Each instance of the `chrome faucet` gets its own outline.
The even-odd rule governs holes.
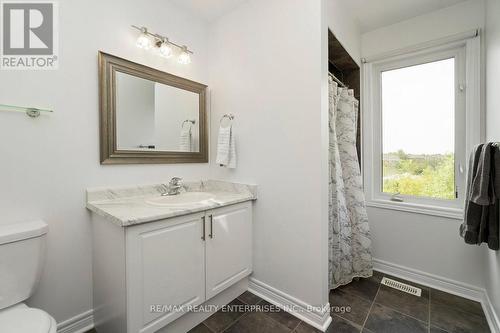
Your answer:
[[[161,196],[167,196],[176,195],[180,194],[180,190],[183,186],[182,185],[182,178],[177,177],[173,177],[170,181],[168,185],[162,184],[162,190]]]

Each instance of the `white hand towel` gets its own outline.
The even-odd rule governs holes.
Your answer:
[[[224,127],[221,126],[219,130],[218,140],[217,153],[216,163],[223,167],[232,168],[236,168],[236,156],[235,137],[232,128],[232,126]]]
[[[187,126],[183,126],[181,130],[180,136],[180,140],[179,149],[181,151],[187,152],[191,152],[192,150],[192,135],[191,126],[189,123]]]

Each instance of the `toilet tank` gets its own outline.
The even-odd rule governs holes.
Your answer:
[[[9,224],[0,224],[0,309],[22,302],[32,295],[39,281],[43,265],[45,254],[45,240],[48,227],[46,223],[42,221],[32,221],[23,223]]]

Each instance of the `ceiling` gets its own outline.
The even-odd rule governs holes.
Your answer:
[[[208,22],[214,21],[234,9],[247,0],[169,0],[178,6],[183,8],[191,12],[195,15],[203,19]]]
[[[344,1],[346,6],[351,9],[353,16],[357,18],[362,33],[400,22],[417,16],[425,14],[456,4],[466,0],[340,0]]]
[[[358,21],[362,32],[366,32],[402,21],[410,18],[428,13],[456,4],[466,0],[337,0],[344,2],[346,7]],[[237,7],[247,0],[169,0],[174,4],[185,9],[208,22],[211,22],[221,17]]]

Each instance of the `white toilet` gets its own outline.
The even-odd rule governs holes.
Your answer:
[[[5,333],[56,333],[57,327],[55,320],[47,313],[39,309],[31,308],[22,303],[32,295],[38,283],[43,266],[45,249],[45,240],[48,227],[46,223],[42,221],[29,222],[5,225],[0,224],[0,332]]]

